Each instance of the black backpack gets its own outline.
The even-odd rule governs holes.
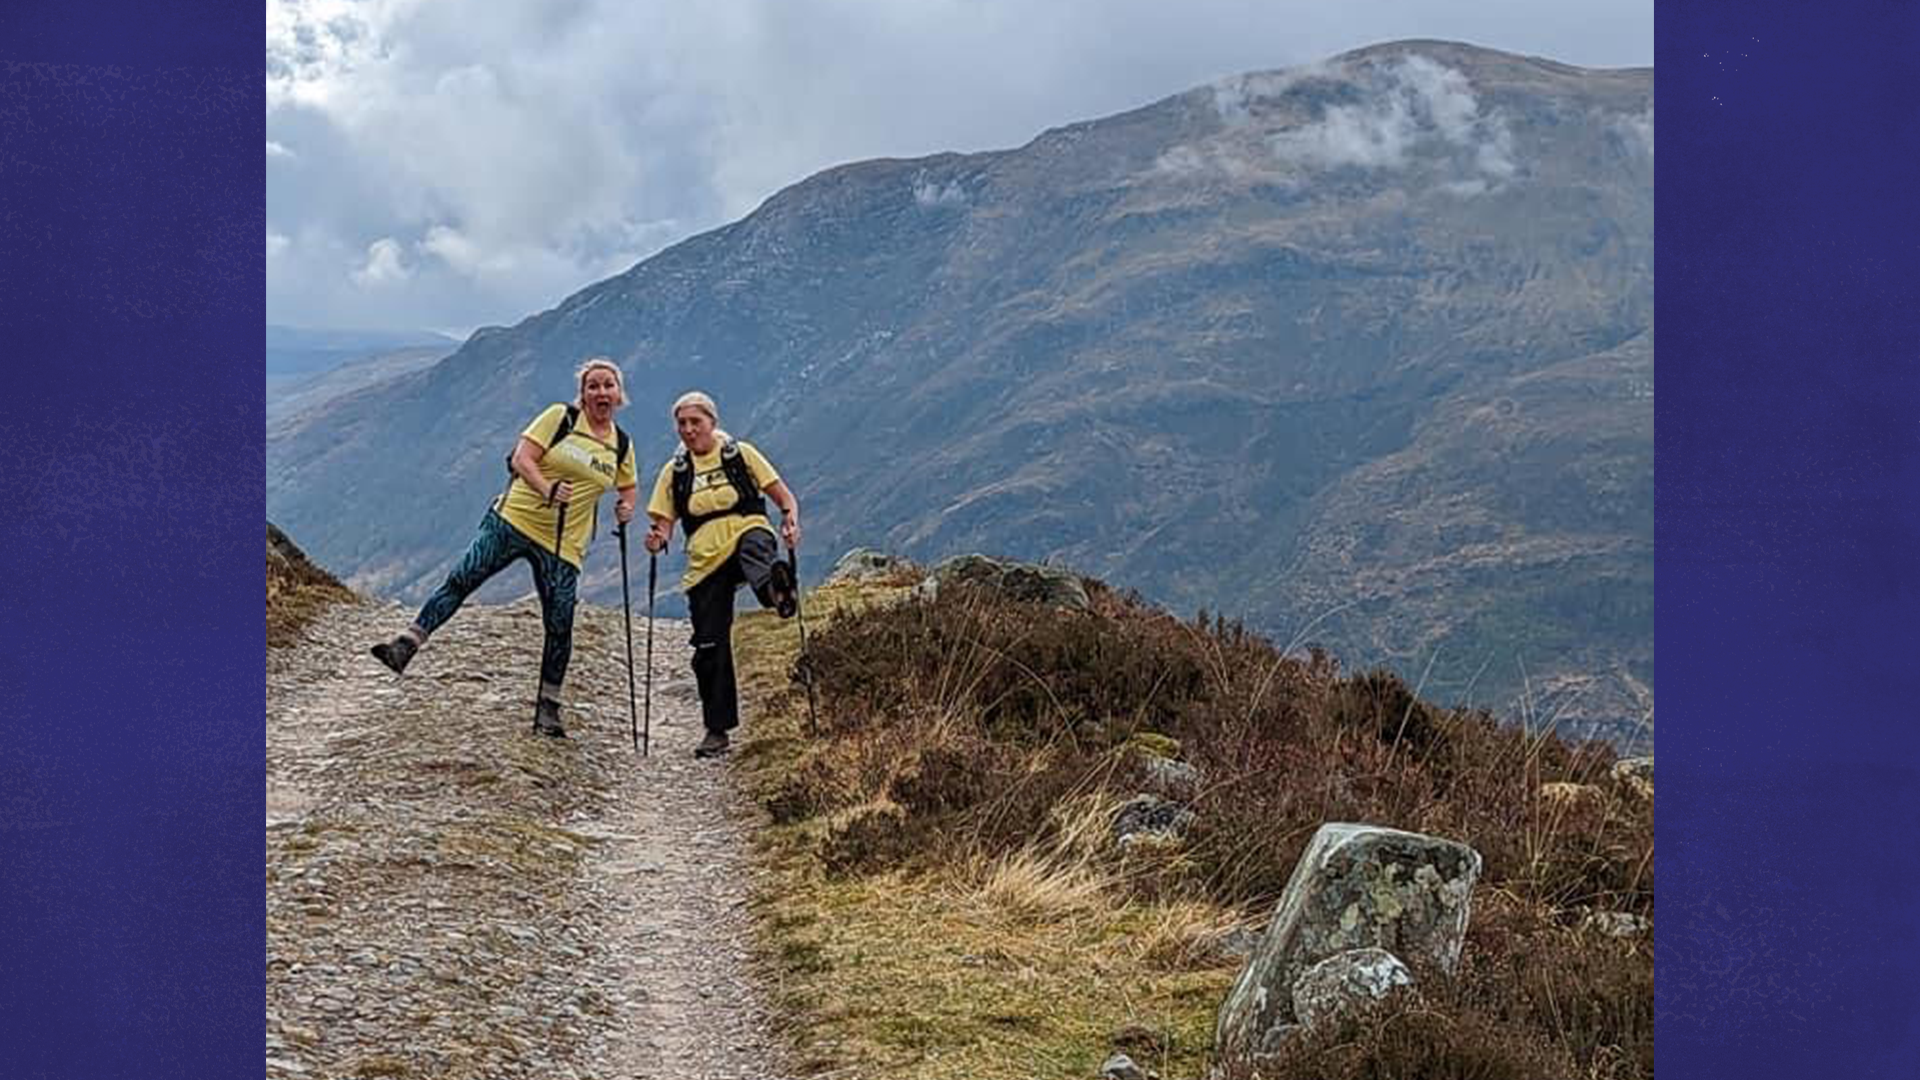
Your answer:
[[[683,526],[684,535],[690,539],[699,527],[712,520],[729,515],[753,516],[766,514],[765,498],[756,485],[750,468],[734,439],[729,436],[721,444],[721,461],[725,475],[736,491],[738,497],[731,507],[711,514],[693,515],[690,511],[690,500],[694,473],[691,454],[684,445],[677,449],[672,462],[671,488],[675,512]]]
[[[545,445],[549,450],[569,435],[576,424],[580,410],[576,404],[568,404],[551,440]],[[616,424],[616,454],[615,473],[616,477],[629,452],[630,442],[628,434]],[[505,457],[508,476],[508,491],[515,477],[511,464],[514,451],[510,450]],[[508,492],[504,490],[500,500],[503,506]]]

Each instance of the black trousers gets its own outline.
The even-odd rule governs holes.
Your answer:
[[[734,554],[688,591],[693,650],[692,667],[696,677],[705,727],[712,732],[727,732],[738,725],[738,696],[731,645],[735,591],[743,583],[750,587],[763,607],[772,607],[768,588],[773,566],[778,557],[778,542],[771,531],[754,527],[738,540]]]

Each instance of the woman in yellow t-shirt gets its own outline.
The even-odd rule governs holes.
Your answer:
[[[762,604],[786,618],[797,612],[797,588],[790,561],[781,559],[766,509],[768,495],[782,512],[780,535],[790,549],[797,549],[800,537],[799,512],[795,497],[763,455],[749,443],[735,439],[718,428],[717,406],[708,395],[694,390],[678,399],[671,410],[682,446],[658,474],[646,509],[652,522],[645,542],[650,553],[664,550],[676,519],[686,534],[687,568],[682,580],[693,628],[693,666],[701,700],[706,736],[695,751],[697,757],[713,757],[729,749],[729,731],[738,725],[738,704],[730,637],[736,587],[746,583]]]
[[[411,626],[394,638],[371,647],[374,655],[396,673],[402,672],[430,635],[456,612],[470,593],[515,561],[525,559],[531,567],[543,614],[544,645],[533,727],[543,735],[566,737],[559,715],[561,689],[570,657],[578,578],[587,542],[596,529],[599,499],[610,489],[617,490],[616,517],[623,526],[634,514],[638,476],[628,439],[614,423],[613,412],[627,403],[620,369],[607,357],[595,357],[578,369],[576,402],[549,406],[523,432],[510,459],[511,480],[489,509],[468,551],[422,608]]]

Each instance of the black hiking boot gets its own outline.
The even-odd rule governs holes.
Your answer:
[[[694,751],[694,757],[699,758],[709,758],[721,756],[728,752],[730,745],[729,737],[725,731],[710,731]]]
[[[419,648],[413,637],[403,633],[389,641],[376,644],[371,647],[371,653],[396,674],[402,674]]]
[[[559,717],[560,704],[551,698],[541,698],[537,701],[534,722],[534,730],[539,734],[558,739],[564,739],[568,737]]]
[[[772,563],[767,592],[773,601],[772,605],[781,619],[793,618],[798,609],[798,589],[791,563],[783,560]]]

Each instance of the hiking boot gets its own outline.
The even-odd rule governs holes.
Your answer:
[[[370,652],[397,675],[403,672],[419,648],[412,637],[406,634],[401,634],[389,641],[372,645]]]
[[[793,618],[798,609],[798,589],[791,563],[784,560],[772,563],[768,590],[774,608],[781,619]]]
[[[708,731],[702,742],[696,747],[693,755],[697,758],[710,758],[724,755],[729,750],[730,742],[727,733],[723,731]]]
[[[559,717],[560,704],[551,698],[541,698],[537,701],[534,722],[534,730],[539,734],[554,738],[563,739],[568,737]]]

